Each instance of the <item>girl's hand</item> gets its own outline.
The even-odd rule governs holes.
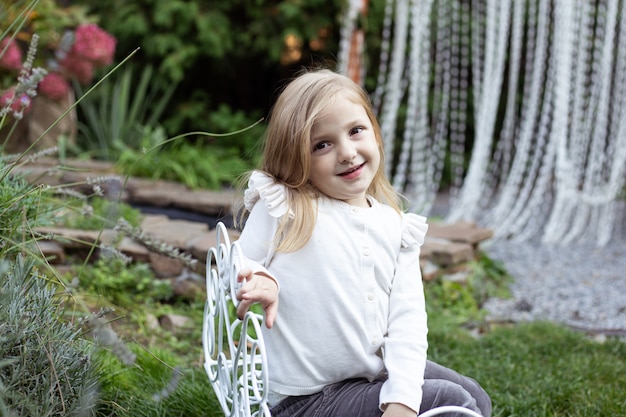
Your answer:
[[[384,413],[383,413],[382,417],[416,417],[417,413],[410,408],[402,404],[398,403],[391,403],[387,405]]]
[[[275,280],[265,274],[259,273],[254,273],[249,269],[242,269],[238,275],[238,282],[244,282],[242,287],[237,292],[236,296],[239,301],[237,312],[238,317],[242,319],[253,303],[260,303],[265,313],[265,322],[267,329],[272,328],[276,315],[278,307],[278,286]]]

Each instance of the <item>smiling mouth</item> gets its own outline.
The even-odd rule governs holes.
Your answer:
[[[351,174],[358,170],[365,165],[365,161],[364,163],[355,166],[343,172],[338,174],[340,176],[346,176]]]

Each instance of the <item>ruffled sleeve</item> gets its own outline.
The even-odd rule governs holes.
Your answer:
[[[414,410],[419,410],[422,399],[422,389],[427,359],[428,339],[428,328],[424,292],[420,266],[420,247],[423,243],[428,228],[426,218],[412,213],[404,213],[402,219],[401,246],[398,257],[388,304],[389,309],[383,357],[388,376],[381,389],[379,396],[379,404],[382,411],[391,403],[401,403]]]
[[[404,219],[403,231],[401,237],[401,248],[410,248],[416,245],[421,246],[424,242],[425,236],[428,229],[428,225],[426,222],[426,217],[411,213],[405,213],[403,217]]]
[[[244,193],[244,204],[246,209],[250,212],[256,202],[261,200],[269,213],[272,217],[279,218],[287,214],[293,218],[293,213],[289,207],[287,199],[287,191],[285,186],[276,182],[273,178],[261,171],[253,171],[248,182],[248,187]]]

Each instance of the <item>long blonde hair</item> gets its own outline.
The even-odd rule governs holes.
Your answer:
[[[259,170],[274,178],[276,182],[285,186],[287,190],[287,201],[294,215],[293,219],[283,216],[274,240],[277,251],[288,252],[299,250],[310,239],[316,219],[315,197],[319,194],[308,180],[311,162],[310,136],[312,128],[332,100],[342,93],[354,102],[363,106],[373,126],[381,158],[381,162],[371,184],[367,190],[368,194],[400,211],[401,196],[394,189],[384,173],[384,150],[380,126],[374,114],[369,97],[365,90],[349,78],[326,69],[305,71],[289,83],[279,96],[272,109],[265,134],[262,160]]]

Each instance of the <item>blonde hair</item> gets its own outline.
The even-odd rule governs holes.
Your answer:
[[[384,150],[380,126],[373,111],[369,97],[365,90],[349,78],[326,69],[305,71],[287,85],[278,98],[272,109],[265,135],[262,160],[259,170],[271,176],[276,182],[285,186],[287,190],[287,201],[294,215],[293,218],[283,217],[275,237],[276,250],[284,252],[296,251],[306,244],[312,234],[316,219],[315,199],[319,194],[308,180],[311,162],[310,136],[312,128],[331,102],[339,95],[344,95],[354,102],[363,106],[373,126],[381,158],[380,164],[367,193],[380,201],[393,207],[399,212],[401,197],[392,186],[385,175],[384,162]],[[242,213],[242,220],[246,213]]]

